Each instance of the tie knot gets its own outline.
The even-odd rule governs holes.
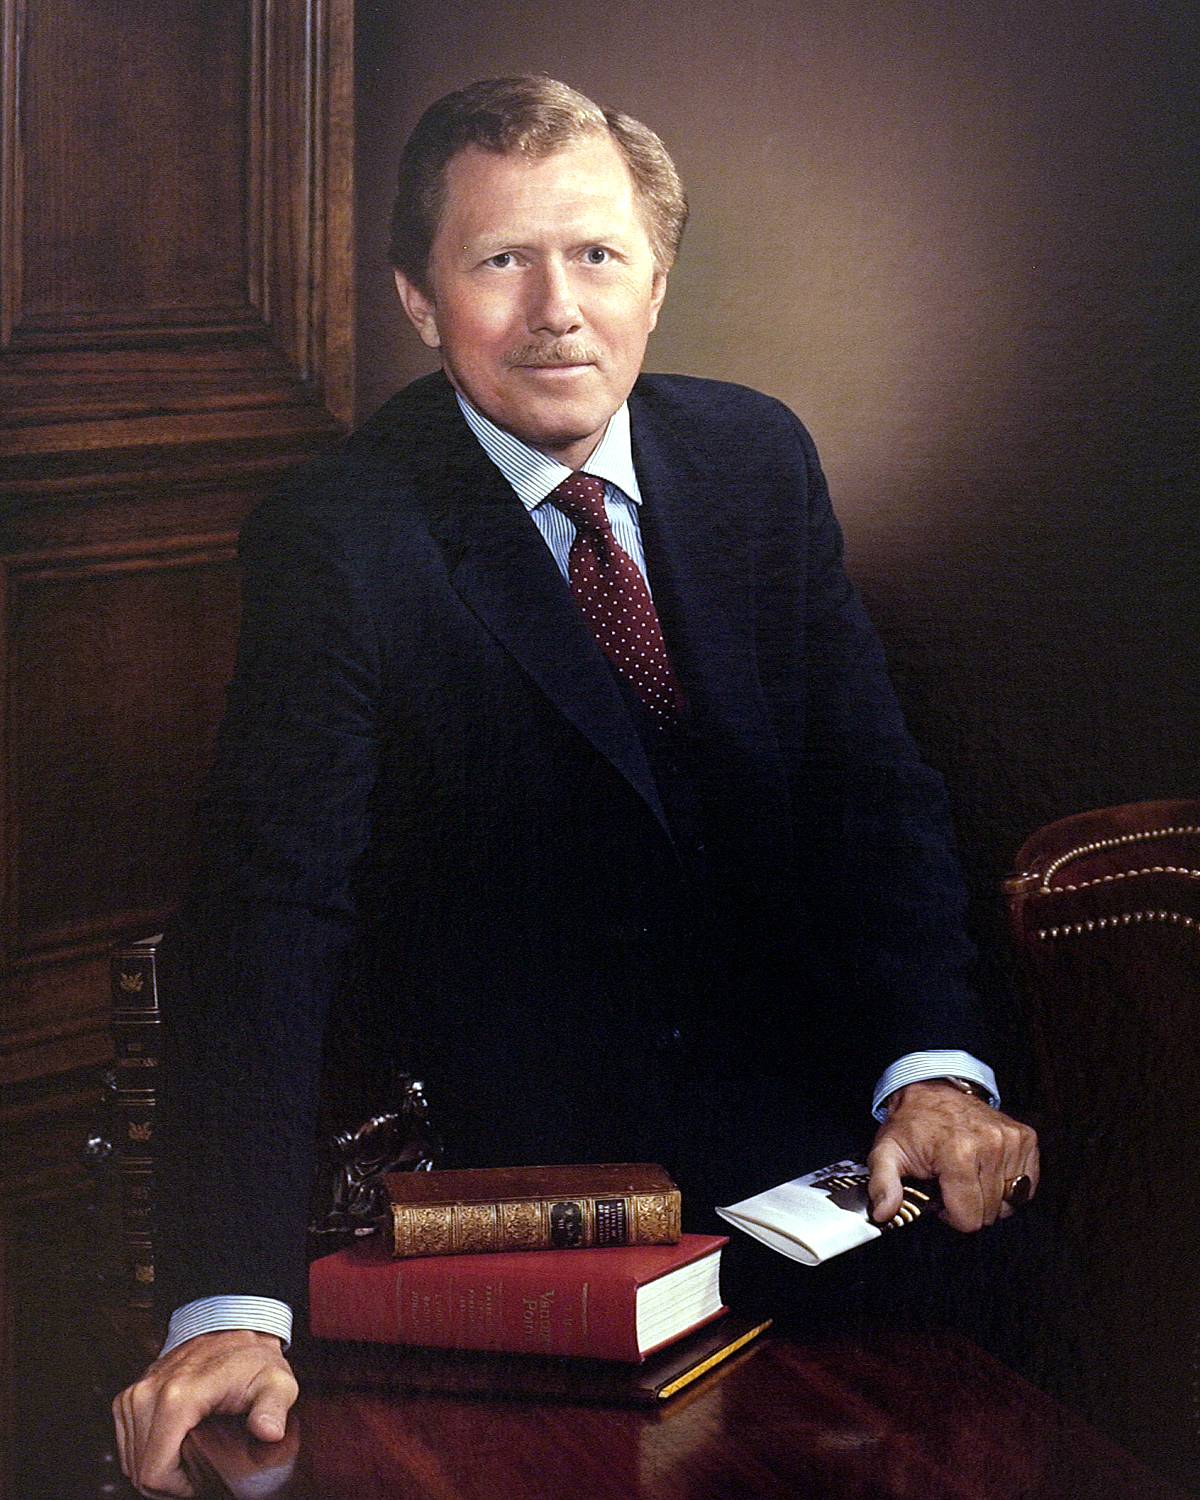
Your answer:
[[[601,479],[576,471],[557,486],[547,497],[578,528],[607,534],[610,528],[604,504],[605,486]]]

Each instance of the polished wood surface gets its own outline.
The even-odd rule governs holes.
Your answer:
[[[189,1462],[198,1480],[237,1500],[556,1500],[730,1500],[750,1496],[795,1500],[1118,1500],[1178,1500],[1178,1492],[976,1347],[955,1336],[888,1336],[875,1343],[813,1343],[772,1335],[656,1411],[406,1394],[399,1378],[391,1395],[321,1388],[310,1381],[281,1445],[254,1442],[236,1420],[212,1420],[189,1440]]]

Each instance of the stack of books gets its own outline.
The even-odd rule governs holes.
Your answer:
[[[384,1177],[390,1209],[381,1232],[310,1266],[310,1330],[318,1340],[340,1341],[347,1351],[339,1366],[353,1378],[396,1379],[426,1389],[655,1401],[668,1397],[757,1337],[771,1321],[734,1318],[720,1299],[720,1258],[728,1237],[680,1233],[680,1192],[661,1167],[643,1163],[390,1174]],[[800,1264],[813,1266],[929,1215],[940,1203],[929,1184],[905,1183],[902,1207],[888,1225],[870,1221],[866,1164],[846,1158],[716,1211],[733,1226]],[[404,1349],[403,1362],[391,1366],[363,1350]]]
[[[312,1263],[310,1270],[310,1331],[316,1339],[452,1353],[451,1362],[407,1353],[395,1372],[409,1383],[535,1390],[656,1401],[667,1397],[756,1337],[768,1323],[727,1319],[718,1279],[725,1236],[680,1233],[680,1192],[660,1166],[634,1163],[388,1174],[385,1178],[390,1211],[380,1233]]]

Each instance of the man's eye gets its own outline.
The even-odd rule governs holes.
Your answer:
[[[500,252],[488,258],[485,264],[494,268],[500,269],[504,269],[513,263],[513,255],[509,252]]]
[[[587,249],[584,256],[585,260],[588,264],[597,265],[604,264],[611,258],[606,248],[599,246],[592,246]]]

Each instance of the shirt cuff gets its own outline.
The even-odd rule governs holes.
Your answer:
[[[989,1096],[988,1101],[993,1108],[999,1108],[1000,1096],[994,1072],[990,1067],[967,1052],[949,1049],[939,1049],[906,1054],[887,1068],[877,1083],[873,1095],[872,1114],[878,1121],[885,1121],[887,1112],[884,1102],[893,1092],[910,1083],[945,1077],[958,1077],[981,1086]]]
[[[240,1328],[273,1334],[282,1338],[284,1352],[290,1346],[292,1331],[292,1311],[286,1304],[269,1297],[221,1295],[197,1299],[176,1309],[170,1318],[166,1340],[159,1354],[160,1358],[186,1340],[203,1333]]]

